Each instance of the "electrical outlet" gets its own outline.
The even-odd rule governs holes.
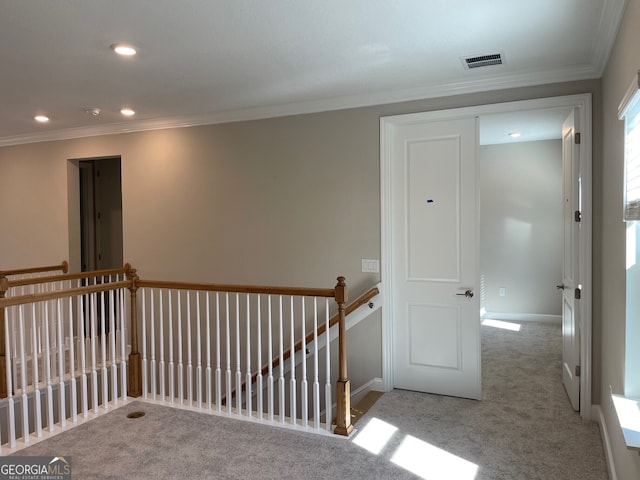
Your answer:
[[[504,287],[500,287],[499,290],[499,296],[503,297],[506,296],[506,288]]]

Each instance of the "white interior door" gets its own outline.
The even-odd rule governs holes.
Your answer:
[[[577,117],[573,110],[563,124],[562,141],[563,172],[564,232],[563,283],[558,287],[562,289],[562,331],[563,345],[562,358],[563,382],[574,411],[580,411],[580,366],[581,334],[579,310],[576,304],[577,298],[580,294],[579,267],[579,236],[581,206],[580,201],[580,176],[579,147],[577,143],[576,129]]]
[[[475,295],[477,280],[477,202],[476,185],[477,121],[475,117],[433,122],[421,121],[413,115],[390,125],[391,171],[390,191],[391,205],[391,301],[393,332],[393,385],[397,388],[477,399],[481,397],[479,295]]]

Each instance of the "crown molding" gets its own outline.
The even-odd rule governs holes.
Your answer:
[[[552,70],[504,75],[492,75],[477,79],[437,84],[418,88],[339,97],[309,101],[192,115],[174,116],[117,123],[97,126],[72,128],[52,131],[44,133],[15,135],[0,138],[0,147],[25,144],[75,139],[88,137],[119,134],[236,122],[365,107],[404,102],[506,89],[599,78],[598,70],[589,65],[583,65]]]

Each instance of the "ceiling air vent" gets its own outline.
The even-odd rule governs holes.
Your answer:
[[[471,69],[489,66],[495,65],[499,65],[504,64],[502,54],[496,53],[497,54],[480,55],[465,57],[463,57],[463,63],[467,69]]]

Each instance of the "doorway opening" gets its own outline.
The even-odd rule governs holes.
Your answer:
[[[579,362],[579,325],[576,321],[574,301],[568,296],[574,292],[568,285],[573,283],[572,236],[574,222],[573,207],[569,186],[573,177],[571,166],[566,160],[573,149],[573,137],[568,147],[564,137],[573,133],[573,108],[558,107],[547,109],[481,116],[479,120],[480,141],[478,162],[480,296],[483,399],[499,398],[503,400],[516,390],[531,398],[541,394],[554,399],[560,408],[571,408],[579,410],[579,379],[573,374]],[[542,393],[531,385],[546,383],[547,387]]]
[[[122,189],[121,184],[121,157],[109,157],[105,158],[78,160],[79,177],[80,213],[80,247],[81,271],[89,271],[123,267]]]
[[[399,212],[394,210],[395,188],[392,166],[394,155],[405,150],[394,146],[399,144],[399,133],[412,135],[411,125],[442,124],[461,121],[466,118],[481,118],[485,116],[523,112],[537,112],[548,109],[573,110],[580,126],[582,141],[576,149],[579,153],[580,189],[580,225],[575,234],[579,241],[574,260],[580,273],[579,281],[581,300],[575,303],[576,313],[581,329],[579,349],[581,362],[580,369],[580,413],[583,418],[591,418],[591,337],[592,333],[591,304],[591,230],[592,226],[591,183],[591,94],[582,94],[520,101],[382,118],[381,123],[381,177],[382,245],[381,266],[383,283],[387,292],[386,308],[382,311],[383,381],[386,390],[394,389],[394,349],[395,323],[400,317],[394,314],[394,309],[402,312],[405,300],[394,270],[399,264],[397,257],[398,248],[402,248],[403,242],[397,242]],[[458,285],[459,289],[464,287],[471,293],[481,293],[480,271],[472,264],[477,274],[474,285]],[[468,295],[461,289],[468,303],[477,302],[479,296]],[[477,326],[480,321],[480,309],[477,303]],[[478,230],[480,226],[474,213],[474,221]],[[450,375],[452,383],[457,379]],[[482,373],[477,367],[477,376]],[[462,350],[461,359],[466,354]],[[478,333],[477,342],[481,341]],[[453,295],[447,291],[445,295]]]

